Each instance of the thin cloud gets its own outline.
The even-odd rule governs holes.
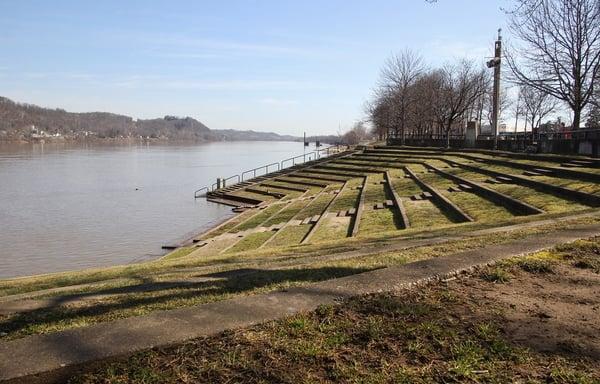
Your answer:
[[[488,57],[492,55],[493,45],[482,43],[476,43],[460,41],[455,41],[443,39],[438,39],[429,44],[428,50],[432,53],[431,57],[438,57],[444,60],[449,60],[457,58],[463,58],[478,61],[483,61]]]
[[[103,38],[123,42],[125,34],[128,36],[125,41],[135,42],[136,46],[143,51],[156,55],[162,56],[166,54],[187,54],[181,50],[190,50],[192,55],[240,56],[306,56],[315,54],[314,50],[289,45],[250,42],[242,41],[235,41],[206,37],[192,37],[188,35],[172,34],[139,34],[128,31],[108,31],[103,34]]]
[[[273,98],[265,98],[259,100],[259,103],[268,105],[273,106],[289,106],[298,105],[298,101],[294,100],[279,99]]]
[[[158,56],[167,58],[186,59],[215,59],[224,58],[225,56],[221,54],[200,52],[199,53],[193,52],[184,52],[182,53],[167,53],[159,54]]]
[[[155,84],[156,86],[175,89],[193,89],[216,90],[228,90],[232,91],[239,90],[246,90],[250,91],[261,90],[285,90],[316,89],[318,85],[305,82],[284,80],[237,80],[215,81],[196,81],[174,80]]]

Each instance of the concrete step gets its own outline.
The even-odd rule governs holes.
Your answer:
[[[489,184],[500,184],[503,183],[495,179],[486,179],[485,182]]]
[[[533,168],[533,172],[535,172],[540,174],[551,175],[555,173],[552,170],[539,168]]]
[[[595,163],[593,161],[587,160],[571,160],[570,163],[574,164],[578,164],[584,166],[594,166]]]
[[[509,177],[505,176],[497,176],[496,179],[497,180],[504,183],[512,183],[513,181],[514,180]]]
[[[542,176],[542,174],[537,172],[531,171],[524,171],[522,174],[526,176]]]

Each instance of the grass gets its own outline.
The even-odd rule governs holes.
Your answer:
[[[393,177],[391,182],[394,189],[398,194],[399,196],[403,197],[407,197],[419,194],[421,194],[423,191],[413,180],[408,178],[404,178],[405,173],[402,171],[398,171],[396,176]]]
[[[261,201],[269,202],[275,200],[275,197],[258,193],[251,192],[244,190],[238,190],[228,193],[231,195],[237,196],[244,197]]]
[[[364,200],[366,205],[371,205],[377,203],[381,203],[388,199],[391,199],[391,194],[387,191],[387,187],[383,184],[379,184],[383,179],[382,175],[371,175],[367,178],[367,182],[365,184]]]
[[[202,238],[209,238],[217,236],[226,233],[256,213],[258,211],[251,209],[238,214],[227,221],[220,226],[211,231],[205,236]]]
[[[435,188],[443,195],[476,220],[479,221],[496,221],[513,217],[513,215],[505,208],[479,196],[474,193],[468,192],[448,192],[449,187],[459,188],[457,184],[434,173],[430,173],[422,175],[421,180]]]
[[[495,292],[499,283],[512,286],[518,291],[527,277],[519,274],[515,260],[490,267],[455,282],[430,284],[413,289],[359,296],[337,305],[324,305],[311,312],[305,312],[253,327],[228,331],[215,336],[199,338],[182,344],[138,353],[126,360],[106,363],[90,372],[71,378],[70,384],[114,383],[237,382],[261,383],[268,382],[297,383],[431,383],[472,382],[499,383],[512,382],[535,383],[598,383],[600,368],[593,358],[553,349],[539,350],[512,338],[510,326],[515,323],[510,305],[490,298],[485,292]],[[560,255],[573,253],[597,258],[598,238],[524,258],[534,260],[570,260]],[[566,328],[556,339],[568,334],[577,337],[576,332]],[[503,268],[512,268],[510,279]]]
[[[228,253],[232,253],[246,251],[256,249],[260,246],[271,237],[276,233],[273,231],[266,231],[264,232],[258,232],[247,235],[233,246],[227,250]]]
[[[529,187],[522,186],[515,184],[483,184],[488,187],[539,208],[549,213],[564,212],[572,212],[589,208],[585,205],[547,193],[541,192]],[[476,181],[484,181],[491,178],[482,174],[471,171],[463,171],[454,173],[471,180]]]
[[[377,210],[370,208],[364,210],[361,220],[359,229],[359,236],[368,236],[374,233],[380,233],[394,230],[400,227],[399,216],[398,218],[399,212],[396,212],[396,209],[386,208]]]
[[[343,210],[348,210],[352,208],[357,208],[359,196],[361,191],[356,189],[350,189],[352,188],[349,184],[341,193],[331,205],[329,208],[329,212],[337,212]]]
[[[415,201],[408,199],[403,199],[403,204],[406,210],[409,221],[412,228],[420,229],[425,228],[432,228],[453,224],[440,209],[429,200],[421,200]]]
[[[351,217],[325,217],[323,222],[312,237],[310,241],[314,243],[331,241],[331,239],[338,239],[348,237],[350,234],[350,227]]]
[[[273,204],[262,210],[259,210],[256,214],[240,224],[233,228],[230,232],[234,233],[258,227],[267,220],[273,215],[287,206],[280,204]]]
[[[277,232],[276,236],[273,239],[268,245],[270,247],[288,246],[291,245],[299,244],[309,231],[313,225],[299,225],[297,226],[288,226]]]
[[[181,258],[187,256],[192,252],[195,251],[195,248],[191,246],[185,246],[177,249],[172,252],[168,253],[164,258],[166,260],[176,259]]]
[[[308,205],[301,210],[294,218],[295,219],[300,220],[322,214],[329,203],[336,195],[324,193],[318,196]]]
[[[283,209],[264,222],[264,226],[270,226],[278,224],[284,223],[290,220],[308,204],[310,203],[310,200],[302,200],[296,201],[291,203]]]

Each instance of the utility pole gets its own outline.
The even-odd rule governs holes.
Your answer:
[[[304,132],[303,135],[303,158],[304,164],[306,161],[306,148],[307,144],[306,139],[306,132]]]
[[[498,29],[498,37],[495,43],[495,51],[494,58],[486,63],[489,68],[494,68],[493,98],[492,121],[492,127],[494,138],[493,147],[495,151],[498,147],[498,124],[499,114],[500,92],[501,63],[502,50],[501,47],[502,44],[501,29]]]

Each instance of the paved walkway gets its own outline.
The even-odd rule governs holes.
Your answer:
[[[85,365],[88,369],[92,362],[103,361],[153,347],[179,343],[192,338],[215,334],[228,329],[244,327],[290,315],[302,311],[310,311],[323,304],[330,304],[351,296],[384,291],[391,291],[462,271],[510,257],[526,254],[549,248],[562,243],[600,235],[600,223],[548,233],[529,236],[517,241],[449,255],[399,266],[391,267],[287,290],[217,302],[194,307],[153,313],[146,316],[131,318],[45,335],[36,335],[17,340],[0,343],[0,381],[36,383],[45,383],[61,381]]]

